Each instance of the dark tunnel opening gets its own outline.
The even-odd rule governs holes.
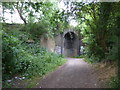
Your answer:
[[[76,56],[77,50],[77,35],[73,32],[69,32],[65,34],[64,39],[64,52],[65,56],[69,57]]]
[[[72,32],[67,32],[69,33],[65,34],[65,44],[64,42],[65,46],[64,44],[65,48],[70,49],[72,49],[74,46],[73,47],[74,43],[74,42],[76,38],[74,33]]]

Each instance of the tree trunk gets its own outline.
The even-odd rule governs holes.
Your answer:
[[[25,19],[22,15],[22,13],[18,10],[19,15],[22,20],[23,20],[26,25],[27,23]]]
[[[20,17],[23,21],[26,25],[27,24],[26,19],[22,16],[22,12],[23,2],[22,5],[19,10],[18,6],[18,2],[17,4],[17,7],[16,8]]]

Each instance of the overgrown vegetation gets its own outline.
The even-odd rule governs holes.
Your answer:
[[[118,78],[119,77],[112,77],[110,82],[108,82],[108,86],[111,88],[119,88],[119,82],[120,82]]]
[[[33,3],[19,2],[15,3],[13,2],[9,3],[6,2],[2,3],[3,7],[3,17],[4,15],[5,10],[11,10],[14,14],[14,10],[17,9],[21,19],[24,21],[25,25],[14,24],[8,25],[10,24],[4,24],[5,22],[4,21],[4,17],[2,18],[3,22],[4,22],[3,24],[2,33],[3,33],[2,38],[3,42],[2,43],[2,63],[3,83],[3,87],[11,87],[9,80],[11,81],[12,78],[18,75],[19,75],[25,78],[31,78],[35,76],[40,76],[40,77],[46,74],[51,71],[52,71],[57,67],[63,64],[66,60],[60,55],[58,55],[54,53],[49,52],[46,48],[44,48],[40,45],[40,41],[41,35],[43,38],[43,36],[47,38],[52,37],[58,33],[63,32],[63,28],[67,27],[65,26],[61,26],[62,24],[66,24],[65,23],[62,17],[61,13],[64,14],[64,12],[60,12],[59,10],[55,9],[52,3],[48,2]],[[34,22],[35,18],[35,14],[36,13],[42,14],[37,18],[38,22]],[[31,10],[27,9],[27,7],[31,7],[32,8]],[[24,17],[25,13],[28,13],[25,19],[25,17]],[[57,29],[61,29],[57,32],[56,31]],[[32,42],[29,42],[29,40],[32,40]],[[35,13],[34,14],[33,12],[35,11]],[[41,9],[41,10],[38,9],[42,8]],[[47,8],[47,12],[46,10]],[[60,19],[61,17],[61,21]]]
[[[37,74],[43,75],[55,67],[62,64],[64,61],[60,56],[53,53],[50,53],[39,45],[37,40],[41,38],[41,36],[48,37],[53,37],[58,34],[63,33],[66,28],[70,28],[69,23],[71,17],[78,22],[78,25],[74,28],[79,32],[80,36],[79,38],[82,38],[82,41],[84,45],[85,51],[83,56],[85,57],[87,61],[91,63],[104,62],[119,62],[119,52],[120,44],[119,46],[120,30],[120,2],[115,2],[117,3],[112,2],[106,3],[108,2],[93,2],[89,3],[75,2],[66,2],[65,0],[64,4],[67,6],[66,10],[59,10],[56,4],[57,3],[45,2],[41,2],[37,3],[29,2],[30,3],[25,2],[9,3],[2,3],[3,9],[3,18],[1,18],[4,23],[5,23],[4,13],[8,10],[10,10],[11,16],[12,18],[12,13],[14,13],[16,9],[17,10],[21,19],[23,21],[25,25],[21,26],[22,27],[18,30],[10,30],[6,25],[3,29],[3,79],[7,79],[7,76],[11,76],[17,73],[20,73],[26,76],[30,77]],[[35,44],[29,44],[25,42],[30,39],[35,40]],[[119,80],[114,79],[116,80],[115,84],[114,81],[111,86],[116,87],[118,83]],[[12,19],[11,22],[13,22]],[[120,69],[119,67],[118,70]]]
[[[119,43],[120,25],[120,2],[114,3],[116,2],[96,2],[88,3],[76,2],[72,2],[71,5],[72,6],[71,11],[72,11],[71,15],[74,16],[79,23],[78,27],[77,25],[77,30],[81,32],[80,33],[82,36],[82,40],[85,45],[84,44],[85,52],[84,57],[85,57],[87,62],[91,63],[104,62],[106,63],[107,62],[112,64],[113,62],[117,62],[119,63],[119,53],[118,51],[120,47]],[[115,79],[115,85],[113,85],[113,87],[118,86],[118,80]],[[113,81],[112,85],[114,83]],[[119,66],[119,64],[117,65]],[[116,78],[118,78],[117,76]]]
[[[53,53],[48,52],[45,48],[43,48],[38,44],[31,44],[25,43],[25,41],[20,38],[25,37],[25,34],[22,34],[22,37],[16,36],[16,32],[22,33],[23,32],[13,30],[11,34],[9,31],[9,33],[4,30],[3,33],[3,52],[2,61],[3,59],[2,65],[3,77],[3,81],[11,78],[15,75],[20,73],[23,77],[28,78],[29,78],[36,75],[42,76],[56,68],[57,66],[62,65],[65,61],[62,57]]]
[[[119,3],[104,3],[106,2],[100,3],[96,3],[94,2],[89,4],[81,3],[75,2],[77,3],[71,3],[76,7],[71,10],[75,13],[75,15],[76,17],[80,23],[78,27],[81,32],[80,32],[83,38],[83,43],[85,43],[85,51],[86,55],[90,60],[91,58],[93,62],[97,61],[101,61],[103,60],[108,61],[108,62],[112,60],[113,61],[117,60],[118,52],[117,50],[119,45],[118,44],[118,34],[117,36],[119,25],[118,26],[119,20],[118,22],[120,11],[118,8],[120,7]]]

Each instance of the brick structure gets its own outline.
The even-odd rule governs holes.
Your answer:
[[[71,29],[67,30],[62,34],[59,35],[55,37],[55,50],[54,51],[59,54],[61,54],[67,57],[72,57],[80,55],[80,47],[82,44],[82,43],[79,36],[78,32],[76,32],[73,30],[69,30]]]

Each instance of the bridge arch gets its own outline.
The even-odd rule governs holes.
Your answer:
[[[77,56],[79,53],[79,41],[78,34],[74,31],[69,30],[69,31],[64,32],[63,37],[64,38],[63,43],[64,52],[63,52],[66,57],[70,57]]]

